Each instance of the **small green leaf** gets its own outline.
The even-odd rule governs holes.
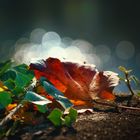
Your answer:
[[[4,108],[0,103],[0,110]]]
[[[29,85],[34,76],[34,75],[33,71],[31,71],[29,70],[27,65],[23,64],[12,68],[11,68],[5,73],[1,76],[1,80],[5,83],[5,86],[6,84],[11,91],[12,89],[12,93],[16,95],[17,96],[19,96],[17,95],[24,91],[24,88]]]
[[[130,79],[133,80],[136,85],[139,85],[140,84],[140,80],[134,75],[132,75],[131,74]]]
[[[26,95],[25,96],[24,100],[28,101],[37,105],[43,105],[41,106],[46,105],[53,102],[51,101],[46,98],[42,96],[37,94],[37,93],[31,91],[27,91]]]
[[[138,92],[137,95],[140,96],[140,92]]]
[[[10,68],[12,63],[11,60],[9,60],[3,63],[0,63],[0,76],[1,76]]]
[[[125,81],[125,78],[124,78],[120,76],[118,76],[121,81]]]
[[[68,98],[65,97],[63,93],[58,90],[51,84],[46,81],[41,82],[43,83],[43,86],[47,92],[49,94],[55,98],[57,102],[58,102],[62,105],[64,109],[69,108],[73,105]]]
[[[4,92],[0,92],[0,105],[4,108],[10,104],[11,102],[12,104],[12,99],[10,93],[8,92],[2,91]]]
[[[18,97],[22,95],[24,95],[24,89],[20,87],[18,87],[16,86],[15,88],[10,91],[14,94],[14,95]]]
[[[66,126],[70,127],[76,120],[77,116],[78,115],[77,110],[76,110],[72,108],[70,108],[69,113],[67,116],[66,115],[63,122]]]
[[[30,81],[31,80],[28,80],[27,76],[21,73],[17,73],[15,81],[16,86],[19,87],[23,87],[27,85]]]
[[[11,90],[15,88],[15,84],[13,80],[12,79],[8,79],[8,80],[4,82],[4,85],[7,87],[9,87],[7,88]]]
[[[24,64],[20,64],[20,65],[14,67],[14,71],[15,70],[23,74],[26,74],[29,68],[28,65]]]
[[[126,72],[127,71],[125,67],[121,66],[119,66],[119,70],[123,72]]]
[[[61,126],[62,124],[62,119],[61,118],[63,114],[61,110],[56,108],[48,115],[50,116],[46,117],[55,125],[53,126]]]
[[[44,97],[43,97],[39,95],[34,92],[30,91],[27,91],[26,95],[25,96],[24,101],[27,101],[32,103],[35,104],[39,112],[40,110],[41,113],[45,113],[48,109],[46,105],[51,103],[53,102],[49,100]]]
[[[34,76],[33,72],[29,70],[27,66],[23,64],[12,68],[5,73],[2,77],[2,80],[5,81],[9,79],[11,79],[16,83],[14,84],[18,87],[23,87],[29,84],[30,82]]]
[[[71,121],[71,123],[75,122],[78,114],[76,109],[72,108],[70,108],[68,116],[70,117]]]
[[[130,73],[134,70],[127,70],[127,73]]]
[[[10,70],[7,71],[0,77],[2,81],[7,81],[9,79],[15,80],[16,76],[16,75],[15,71],[14,71],[10,69]]]
[[[119,66],[119,70],[125,73],[130,74],[128,73],[132,72],[132,70],[128,70],[124,67],[123,66]]]
[[[29,70],[28,71],[28,66],[24,64],[17,66],[12,69],[16,72],[16,76],[15,81],[16,86],[23,87],[27,86],[33,78],[34,76],[33,72]]]
[[[47,109],[48,110],[46,106],[47,105],[36,105],[37,109],[42,113],[46,113]]]
[[[72,123],[71,122],[71,118],[69,116],[65,116],[64,120],[64,124],[69,127],[70,127]]]

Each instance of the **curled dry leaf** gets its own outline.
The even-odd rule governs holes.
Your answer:
[[[70,62],[61,62],[59,59],[55,58],[49,58],[45,61],[43,60],[38,63],[33,64],[35,63],[30,64],[30,69],[34,70],[35,75],[38,80],[41,76],[45,77],[59,90],[64,93],[64,95],[68,98],[76,105],[81,105],[89,103],[94,99],[100,98],[101,99],[113,100],[116,98],[115,97],[112,93],[114,87],[118,85],[119,81],[118,74],[110,71],[107,71],[99,72],[94,65],[90,64],[81,64]]]

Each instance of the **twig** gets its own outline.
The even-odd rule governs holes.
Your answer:
[[[13,115],[23,106],[21,102],[20,104],[11,111],[0,123],[0,128],[11,120]]]
[[[120,105],[118,105],[114,103],[114,105],[112,102],[112,104],[105,102],[100,102],[96,100],[92,101],[97,104],[108,106],[113,107],[117,109],[119,108],[124,109],[135,110],[140,111],[140,108],[136,107],[131,107]]]

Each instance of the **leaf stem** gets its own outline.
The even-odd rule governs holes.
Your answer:
[[[134,96],[134,93],[132,88],[130,84],[129,76],[127,72],[125,72],[125,76],[126,80],[125,82],[128,88],[131,93],[131,95],[128,101],[127,105],[130,106],[131,104],[132,97]]]
[[[130,91],[132,96],[134,95],[134,93],[131,87],[130,82],[128,77],[128,73],[125,73],[126,81],[127,86]]]

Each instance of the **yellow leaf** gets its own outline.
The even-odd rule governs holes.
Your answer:
[[[0,82],[0,92],[2,92],[8,89],[2,82],[1,80]]]
[[[5,108],[9,111],[15,108],[17,105],[16,103],[12,103],[14,104],[10,104]]]
[[[0,92],[3,92],[4,90],[4,89],[0,87]]]

